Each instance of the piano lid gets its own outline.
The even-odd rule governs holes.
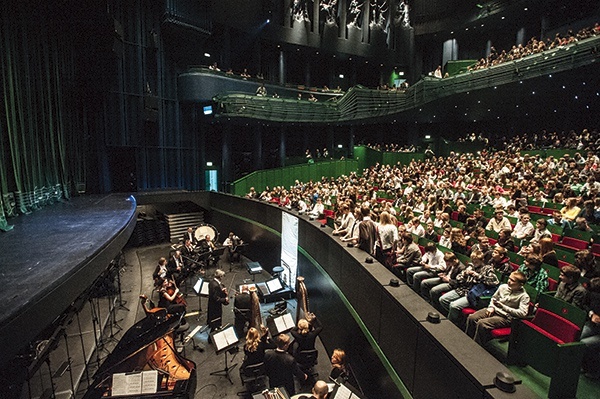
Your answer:
[[[159,339],[175,330],[180,323],[181,318],[172,316],[165,316],[149,315],[133,325],[123,336],[114,349],[101,365],[95,374],[95,378],[109,373],[113,373],[118,366],[129,358],[140,352]]]

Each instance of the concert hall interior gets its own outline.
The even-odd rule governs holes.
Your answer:
[[[0,215],[0,397],[9,399],[126,398],[320,398],[321,379],[330,391],[328,398],[584,398],[600,396],[600,207],[600,2],[593,0],[277,0],[51,1],[1,0]],[[265,340],[245,355],[246,335]],[[434,257],[443,259],[445,269],[434,269]],[[258,351],[263,365],[248,363]]]

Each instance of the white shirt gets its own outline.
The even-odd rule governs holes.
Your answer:
[[[426,251],[422,258],[422,262],[432,267],[430,270],[438,272],[445,270],[446,264],[444,258],[444,253],[436,248],[435,252],[428,252]]]

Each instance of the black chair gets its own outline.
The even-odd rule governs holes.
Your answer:
[[[238,396],[242,396],[247,395],[251,396],[252,393],[260,392],[265,389],[267,385],[266,381],[267,377],[265,369],[263,362],[255,364],[247,365],[240,369],[240,376],[242,384],[244,385],[247,391],[238,393]]]
[[[310,350],[303,350],[296,353],[295,359],[299,366],[302,371],[310,377],[314,377],[318,376],[318,372],[314,372],[314,367],[318,362],[318,350],[314,349]]]

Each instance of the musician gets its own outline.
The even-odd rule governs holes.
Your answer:
[[[328,398],[329,388],[326,382],[321,380],[317,380],[312,389],[312,395],[310,396],[303,395],[298,398],[299,399],[324,399]]]
[[[194,229],[191,227],[190,226],[184,234],[182,240],[182,242],[186,242],[186,240],[190,240],[193,246],[197,244],[197,240],[194,233]]]
[[[206,259],[207,267],[211,267],[211,265],[218,265],[219,257],[213,254],[218,249],[214,243],[211,238],[211,236],[207,234],[204,239],[199,242],[200,250],[201,254],[211,253]]]
[[[246,325],[248,323],[251,321],[252,306],[251,299],[251,295],[247,285],[241,285],[240,292],[236,294],[234,300],[234,304],[235,330],[238,337],[243,336]]]
[[[187,304],[182,294],[179,290],[174,280],[170,278],[165,278],[159,290],[159,297],[158,307],[166,309],[168,314],[179,316],[185,314]]]
[[[331,358],[331,364],[332,368],[330,372],[330,379],[335,380],[340,377],[346,379],[347,375],[346,360],[346,352],[342,349],[336,348],[333,352]]]
[[[243,244],[242,240],[232,232],[230,232],[228,238],[224,240],[223,246],[228,247],[229,260],[231,263],[235,262],[239,262],[240,258],[239,246]]]
[[[294,376],[303,381],[307,380],[307,375],[303,373],[296,361],[287,351],[291,340],[287,334],[281,334],[276,337],[277,348],[274,350],[269,350],[265,352],[264,362],[267,375],[269,378],[269,385],[271,388],[284,386],[290,396],[295,394],[295,389]]]
[[[187,239],[186,238],[184,246],[181,248],[181,252],[184,257],[191,258],[193,259],[195,256],[195,246],[193,245],[191,240]]]
[[[210,326],[211,332],[221,327],[222,323],[222,305],[229,305],[229,300],[227,290],[221,281],[225,273],[222,269],[216,269],[213,280],[210,281],[209,286],[209,296],[208,305],[207,324]]]
[[[269,339],[268,330],[266,327],[261,325],[260,330],[250,326],[246,335],[246,341],[244,347],[245,358],[240,369],[240,373],[243,373],[246,366],[252,365],[264,362],[265,352],[268,349],[274,349],[278,346]]]
[[[170,276],[170,273],[167,264],[167,259],[163,257],[161,257],[158,262],[158,264],[155,269],[153,273],[153,275],[154,283],[155,287],[160,287],[162,284],[163,280]]]
[[[184,268],[185,264],[182,256],[182,252],[180,250],[176,250],[169,261],[168,267],[170,275],[175,279],[178,284],[185,279]]]
[[[315,313],[306,313],[306,319],[302,319],[298,320],[297,326],[291,330],[291,334],[294,338],[297,345],[294,353],[296,357],[299,352],[307,350],[315,350],[315,342],[318,335],[319,335],[323,328],[320,322],[314,314]]]

